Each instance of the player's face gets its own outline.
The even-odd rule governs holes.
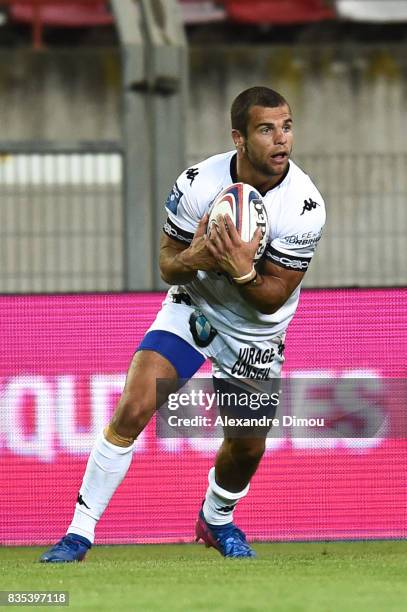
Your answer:
[[[273,108],[254,106],[250,109],[247,131],[247,136],[244,140],[246,157],[255,171],[265,176],[277,177],[285,173],[291,153],[293,142],[292,119],[289,107],[285,105]]]

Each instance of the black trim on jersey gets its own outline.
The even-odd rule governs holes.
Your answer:
[[[233,183],[240,182],[237,173],[237,152],[232,157],[230,161],[230,175]],[[258,190],[261,195],[264,196],[270,191],[271,191],[277,187],[283,182],[287,175],[290,169],[290,162],[288,162],[286,170],[277,183],[272,187],[266,191],[262,191]]]
[[[178,227],[172,222],[168,217],[163,227],[163,230],[166,235],[173,239],[188,245],[191,244],[194,234],[184,230]]]
[[[232,181],[232,183],[236,183],[240,181],[239,180],[237,174],[237,153],[235,153],[232,157],[230,161],[230,174]]]
[[[265,254],[266,259],[279,266],[288,270],[301,271],[305,272],[308,268],[312,257],[302,257],[294,254],[290,255],[281,252],[276,249],[269,244],[266,249]]]
[[[262,196],[266,195],[269,191],[271,191],[277,187],[283,182],[287,175],[290,169],[290,162],[288,162],[286,171],[284,173],[276,184],[272,187],[264,192],[260,192]]]

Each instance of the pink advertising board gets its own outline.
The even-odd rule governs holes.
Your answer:
[[[129,359],[162,302],[163,294],[98,294],[92,295],[0,296],[0,386],[1,408],[0,433],[0,545],[48,544],[66,532],[92,440],[111,414],[123,384]],[[267,453],[252,483],[251,492],[236,511],[236,519],[252,540],[294,540],[388,538],[406,537],[407,479],[407,443],[402,435],[357,439],[307,440],[288,436],[269,440]],[[407,320],[406,289],[356,290],[303,290],[300,307],[287,335],[285,377],[373,377],[379,381],[389,377],[401,380],[406,376]],[[138,441],[130,471],[98,526],[97,543],[192,542],[195,518],[206,488],[208,470],[212,464],[217,441],[202,439],[166,439],[157,437],[152,422]]]

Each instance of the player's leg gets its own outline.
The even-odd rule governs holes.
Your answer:
[[[98,437],[91,452],[76,505],[74,516],[65,537],[41,557],[42,562],[65,562],[82,560],[94,540],[94,530],[113,494],[125,476],[130,466],[135,439],[144,428],[157,408],[156,379],[163,379],[175,382],[180,378],[190,378],[206,358],[181,338],[168,332],[154,331],[147,334],[140,346],[141,350],[135,354],[128,371],[125,387],[110,423]],[[160,402],[165,401],[162,395]]]
[[[265,451],[265,438],[229,438],[225,437],[218,451],[215,462],[216,480],[217,484],[222,488],[235,494],[240,492],[246,489],[257,469]]]
[[[258,466],[265,449],[265,440],[257,438],[247,439],[225,438],[217,454],[215,465],[209,472],[208,478],[209,484],[196,526],[196,537],[205,541],[207,545],[217,548],[222,555],[228,557],[254,557],[255,553],[247,542],[245,534],[233,524],[233,512],[239,500],[246,496],[249,490],[250,481]]]
[[[217,548],[222,555],[229,557],[252,557],[256,555],[247,542],[245,534],[233,524],[233,512],[239,500],[246,496],[249,490],[250,482],[258,467],[265,450],[268,427],[254,429],[230,428],[225,427],[224,432],[224,439],[216,457],[215,464],[209,472],[208,477],[209,484],[203,505],[196,524],[196,537],[205,541],[207,545]],[[244,395],[249,399],[252,392],[247,390],[240,391],[238,387],[223,379],[214,381],[218,393],[224,393],[235,392],[240,399]],[[275,408],[271,403],[263,409],[262,415],[269,417],[274,417]],[[229,416],[238,416],[249,417],[254,415],[240,413],[238,408]],[[237,406],[250,406],[249,401],[243,402],[238,401]]]
[[[175,367],[163,356],[154,351],[139,351],[134,356],[129,368],[124,389],[110,423],[99,435],[91,452],[79,494],[73,519],[67,533],[74,533],[87,538],[93,543],[96,524],[101,517],[115,491],[125,476],[130,466],[133,454],[135,440],[145,427],[156,410],[156,378],[176,381],[178,377]]]
[[[84,557],[94,540],[94,533],[97,522],[101,517],[113,494],[125,476],[131,464],[134,441],[150,419],[156,408],[155,397],[156,377],[174,379],[178,377],[173,365],[160,354],[150,351],[143,351],[135,353],[128,371],[125,387],[111,422],[97,438],[90,454],[77,501],[73,518],[65,538],[41,557],[42,562],[80,561]]]

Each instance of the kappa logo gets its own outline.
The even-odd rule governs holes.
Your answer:
[[[278,349],[277,349],[279,357],[280,356],[282,356],[285,348],[285,345],[281,339],[278,345]]]
[[[233,511],[236,505],[236,502],[235,504],[222,506],[223,507],[216,507],[216,510],[225,514]]]
[[[186,177],[189,181],[190,179],[190,184],[192,187],[192,184],[199,173],[199,170],[196,168],[191,168],[186,171]]]
[[[77,503],[80,505],[84,505],[87,509],[91,509],[90,508],[85,502],[83,499],[81,494],[79,492],[77,499]]]
[[[317,205],[319,208],[320,204],[314,201],[310,198],[308,200],[304,200],[304,204],[302,212],[300,216],[302,216],[306,211],[310,211],[314,209],[316,209]]]

